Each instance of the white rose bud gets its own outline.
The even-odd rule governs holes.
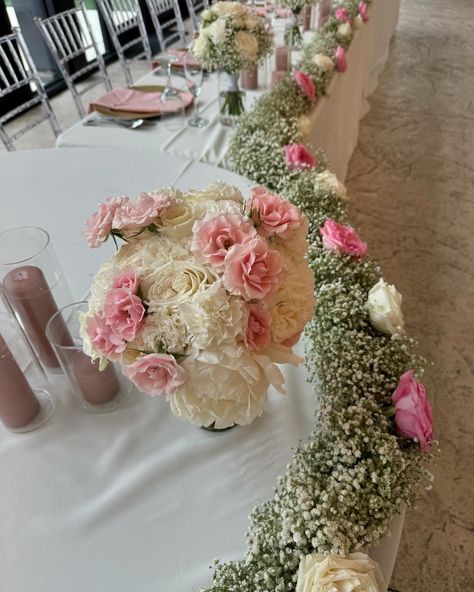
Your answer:
[[[327,170],[321,173],[316,176],[316,183],[321,186],[325,189],[334,193],[343,201],[348,201],[347,191],[344,185],[337,178],[334,174]]]
[[[313,60],[314,63],[323,70],[327,72],[329,72],[333,70],[335,66],[335,65],[332,59],[328,56],[324,54],[320,53],[314,55]]]
[[[389,285],[381,278],[378,283],[369,291],[367,306],[371,323],[378,331],[392,335],[396,332],[398,328],[403,328],[404,324],[403,316],[401,311],[402,297],[397,291],[393,285]]]
[[[349,38],[352,34],[352,30],[350,24],[348,23],[343,23],[339,25],[338,30],[338,34],[343,37]]]

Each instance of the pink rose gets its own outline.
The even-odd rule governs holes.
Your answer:
[[[320,230],[322,237],[324,247],[330,250],[338,251],[358,258],[364,256],[367,250],[367,244],[362,241],[355,230],[352,227],[340,224],[331,219],[327,219],[324,225]]]
[[[224,213],[215,216],[207,221],[201,222],[195,222],[193,228],[193,237],[191,245],[191,250],[195,256],[209,263],[217,269],[224,268],[224,260],[230,248],[236,244],[244,244],[250,241],[256,235],[256,231],[254,227],[248,220],[241,216],[236,214]]]
[[[361,1],[359,4],[358,8],[358,12],[361,18],[364,23],[368,22],[369,19],[368,14],[368,4],[365,2]]]
[[[301,223],[301,217],[299,209],[289,202],[276,195],[271,193],[263,186],[252,188],[248,205],[251,217],[254,223],[257,227],[257,231],[264,237],[269,237],[275,235],[285,238],[289,237],[292,231],[299,227]]]
[[[159,194],[153,194],[141,193],[135,201],[129,201],[120,206],[115,212],[113,220],[113,228],[119,229],[138,230],[149,225],[156,221],[164,210],[170,205],[171,201],[167,196],[163,196]]]
[[[173,356],[166,354],[151,353],[140,357],[132,364],[124,367],[124,374],[143,392],[153,396],[162,394],[171,395],[181,386],[185,383],[185,372],[183,368],[179,366]]]
[[[256,237],[251,241],[243,245],[233,245],[226,255],[223,279],[224,285],[230,293],[240,295],[247,301],[254,299],[261,300],[277,290],[281,283],[283,269],[280,254],[276,251],[269,249],[265,240],[260,237]]]
[[[303,72],[295,69],[294,75],[295,81],[303,93],[313,102],[316,98],[316,92],[314,84],[310,76]]]
[[[346,71],[347,67],[346,56],[344,48],[341,46],[337,46],[335,53],[335,58],[337,70],[342,73]]]
[[[103,308],[103,312],[106,323],[112,327],[116,335],[127,341],[134,339],[142,323],[145,312],[143,304],[140,298],[132,293],[126,288],[117,288],[111,290],[107,296]]]
[[[86,222],[86,228],[84,233],[90,247],[96,248],[108,238],[113,226],[112,222],[116,211],[119,207],[125,204],[129,201],[129,197],[111,197],[106,202],[99,205],[99,210],[90,216]]]
[[[105,319],[102,316],[96,315],[95,316],[89,317],[86,322],[86,330],[94,350],[103,355],[110,360],[114,361],[120,358],[120,354],[126,349],[126,342],[116,334],[111,326],[106,323]]]
[[[427,400],[426,393],[424,386],[413,378],[414,371],[410,369],[401,376],[399,383],[392,396],[392,400],[395,405],[395,421],[397,434],[402,437],[412,439],[419,442],[421,451],[424,453],[428,452],[433,439],[432,418],[432,410],[429,401]]]
[[[346,22],[350,24],[351,23],[351,19],[346,9],[344,8],[337,8],[335,12],[335,16],[339,21]]]
[[[249,315],[246,333],[244,337],[244,341],[247,348],[252,351],[258,351],[266,347],[271,342],[271,328],[272,318],[270,313],[262,307],[251,305],[249,307]]]
[[[291,170],[302,170],[315,168],[317,163],[313,156],[303,144],[289,144],[284,147],[285,158],[287,166]]]
[[[113,284],[113,288],[124,288],[128,289],[132,294],[136,293],[138,286],[138,280],[137,275],[133,268],[129,267],[122,271],[119,275],[114,278]]]

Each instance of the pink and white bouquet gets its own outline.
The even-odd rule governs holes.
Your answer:
[[[217,182],[204,191],[191,191],[185,194],[171,188],[141,194],[133,201],[127,197],[109,198],[87,221],[86,236],[91,247],[97,247],[110,236],[125,241],[113,257],[101,265],[92,285],[88,312],[83,319],[84,350],[103,365],[110,361],[120,363],[124,374],[144,393],[166,396],[174,413],[197,425],[220,429],[237,424],[248,424],[262,414],[270,384],[283,394],[284,378],[276,364],[302,362],[291,350],[314,310],[313,276],[305,258],[307,221],[298,208],[263,187],[254,187],[247,201],[236,188]]]

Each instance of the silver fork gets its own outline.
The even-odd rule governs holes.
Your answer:
[[[147,122],[142,118],[126,120],[124,119],[110,117],[108,118],[98,118],[88,119],[82,123],[85,126],[93,126],[112,125],[122,127],[129,129],[137,129],[142,126],[146,123],[150,124],[153,122]]]

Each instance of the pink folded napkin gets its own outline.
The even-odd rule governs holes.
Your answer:
[[[172,112],[180,109],[180,103],[177,101],[167,101],[163,104],[160,99],[161,92],[144,92],[128,88],[118,88],[107,93],[100,98],[89,105],[89,112],[92,112],[97,107],[102,107],[112,110],[151,114],[161,112]],[[189,105],[193,99],[191,93],[182,92],[181,95],[185,106]]]
[[[183,50],[169,50],[165,53],[172,56],[177,57],[177,60],[172,62],[171,65],[172,68],[177,68],[181,69],[184,68],[185,62],[185,56],[189,54],[188,63],[190,66],[195,65],[199,66],[200,64],[199,60],[190,53]],[[162,62],[158,59],[153,61],[151,66],[153,70],[158,67],[161,67],[166,60],[166,55],[164,55]]]
[[[282,8],[277,8],[276,13],[279,18],[286,18],[290,16],[292,12],[288,9]],[[265,16],[266,14],[266,8],[264,7],[256,7],[256,12],[258,16]]]

